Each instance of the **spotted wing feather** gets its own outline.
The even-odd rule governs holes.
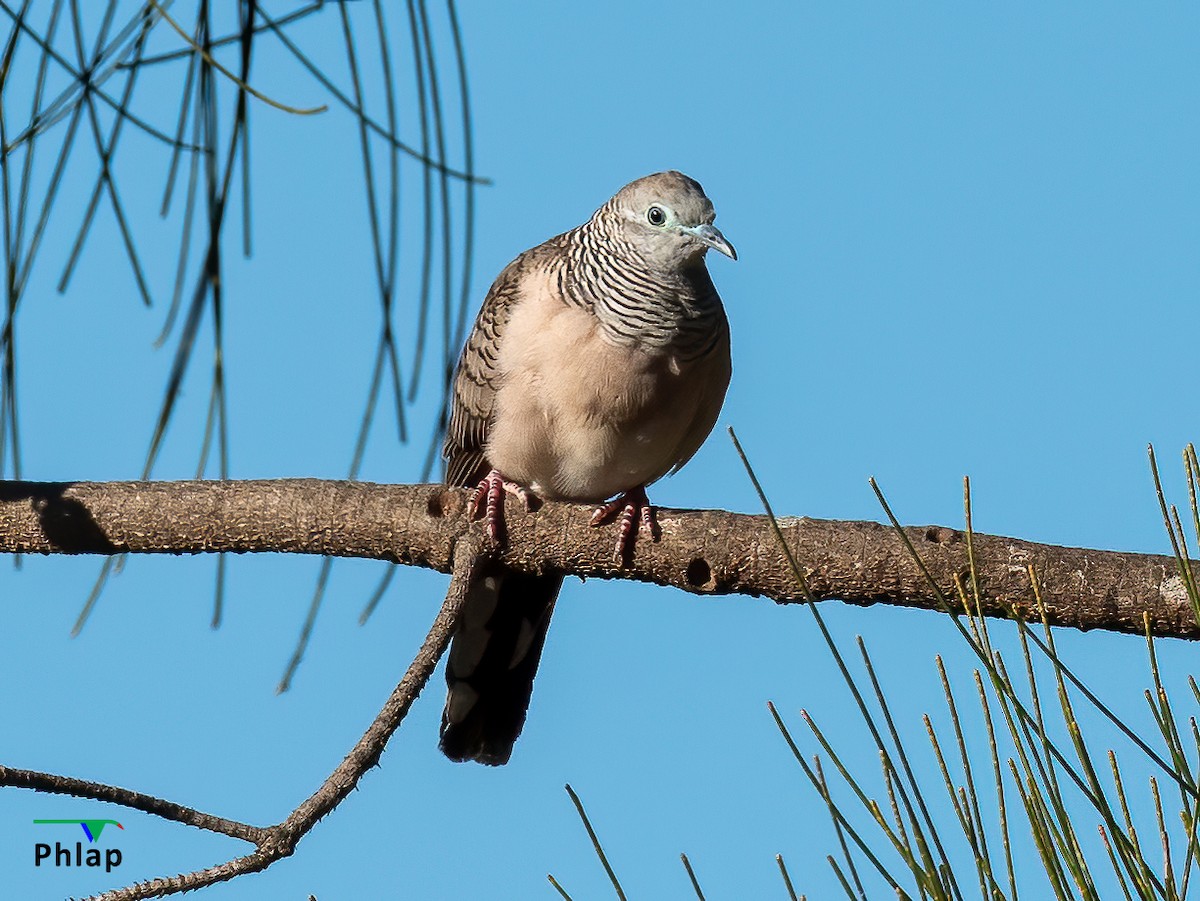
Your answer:
[[[519,301],[524,280],[532,268],[542,264],[560,239],[555,238],[520,255],[502,271],[490,288],[475,322],[457,366],[453,386],[449,421],[443,447],[443,455],[447,462],[445,481],[448,485],[474,487],[490,468],[486,459],[486,447],[495,409],[496,397],[502,375],[499,369],[500,344],[512,310]]]

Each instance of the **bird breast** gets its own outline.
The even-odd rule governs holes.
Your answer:
[[[713,426],[729,380],[728,336],[723,317],[719,324],[725,335],[706,356],[684,360],[667,348],[648,348],[613,342],[590,311],[562,302],[548,284],[534,282],[512,311],[498,361],[501,377],[487,450],[488,461],[507,477],[533,488],[541,497],[582,501],[601,501],[625,491],[651,483],[690,458]]]

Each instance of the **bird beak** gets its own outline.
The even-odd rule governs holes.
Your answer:
[[[710,224],[691,227],[684,227],[682,230],[692,235],[707,246],[716,250],[732,259],[737,261],[737,254],[735,249],[715,226]]]

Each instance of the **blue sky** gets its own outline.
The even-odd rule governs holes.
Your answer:
[[[735,426],[778,512],[838,519],[882,519],[866,478],[875,476],[905,523],[962,523],[962,476],[972,477],[976,529],[1053,543],[1161,553],[1167,548],[1144,455],[1152,441],[1165,462],[1168,489],[1183,501],[1176,453],[1197,435],[1190,402],[1200,281],[1198,12],[1184,5],[1028,4],[991,8],[947,4],[464,4],[458,6],[468,58],[478,169],[494,182],[479,191],[472,305],[516,253],[580,222],[621,185],[648,172],[677,167],[703,182],[740,259],[709,261],[732,322],[735,375],[717,431],[688,467],[650,492],[664,506],[759,509],[723,427]],[[748,598],[702,598],[643,585],[569,581],[556,612],[525,733],[505,769],[450,765],[436,750],[441,671],[360,789],[269,872],[209,890],[205,898],[551,898],[550,872],[578,899],[609,896],[604,876],[562,785],[577,788],[631,897],[690,898],[679,852],[687,852],[709,898],[786,897],[773,858],[780,852],[809,899],[839,896],[824,856],[837,850],[824,808],[793,762],[765,707],[773,699],[799,736],[804,707],[869,780],[879,766],[808,611]],[[31,559],[0,571],[6,622],[0,637],[2,763],[112,782],[257,824],[277,823],[339,762],[393,688],[439,606],[447,577],[405,570],[365,629],[355,621],[380,565],[341,562],[292,692],[273,694],[309,601],[317,560],[233,559],[224,627],[209,631],[213,559],[136,559],[114,580],[80,638],[67,635],[99,565],[95,559]],[[374,354],[377,307],[352,120],[339,111],[304,119],[255,106],[255,255],[227,269],[233,477],[344,476]],[[107,208],[66,296],[53,291],[78,218],[56,218],[18,324],[26,478],[119,480],[138,476],[170,357],[150,347],[162,326],[174,240],[152,230],[166,158],[133,135],[122,158],[124,199],[141,218],[158,306],[142,309]],[[245,845],[97,803],[0,792],[0,883],[7,897],[58,898],[208,865],[244,852]],[[824,604],[821,610],[844,649],[863,636],[913,746],[923,742],[922,712],[945,720],[933,657],[941,653],[957,689],[967,692],[974,661],[946,619],[933,613]],[[1063,657],[1120,712],[1147,732],[1145,642],[1129,637],[1061,632]],[[32,818],[118,818],[125,863],[112,875],[34,870]],[[207,388],[203,361],[194,368],[156,478],[187,478],[194,472]],[[381,420],[361,476],[403,483],[419,477],[424,439],[402,447]],[[255,85],[296,106],[324,102],[319,86],[267,55]],[[1165,678],[1182,700],[1195,649],[1161,642]],[[340,35],[332,14],[301,32],[315,52],[336,55]],[[1135,766],[1138,816],[1151,823],[1144,778]],[[425,399],[411,413],[425,436],[431,408]],[[1022,879],[1029,898],[1044,890],[1036,869]],[[1014,630],[996,625],[998,640],[1015,653]],[[402,60],[409,40],[399,26],[391,37]],[[939,786],[927,752],[916,765]],[[67,183],[87,188],[90,163]]]

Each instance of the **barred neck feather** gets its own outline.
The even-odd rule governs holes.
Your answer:
[[[688,360],[703,356],[714,346],[724,328],[725,318],[720,299],[701,256],[690,266],[663,271],[650,266],[635,246],[626,240],[616,218],[608,214],[609,202],[588,222],[563,235],[562,265],[558,273],[558,286],[568,301],[593,313],[600,322],[605,335],[616,344],[635,345],[671,351]]]

